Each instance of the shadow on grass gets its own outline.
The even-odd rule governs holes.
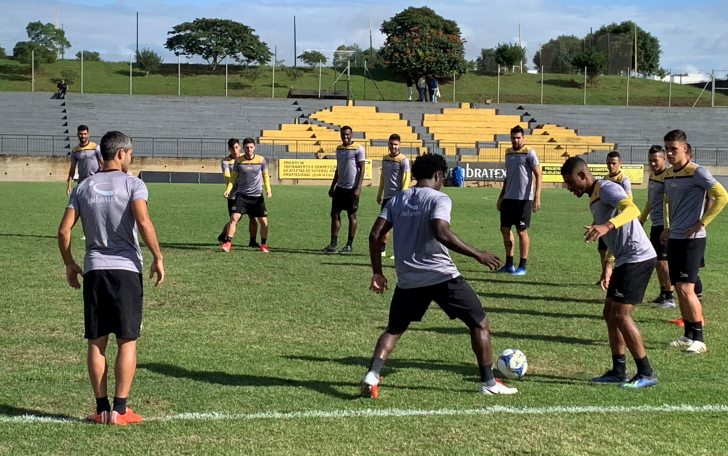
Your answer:
[[[218,371],[206,371],[190,370],[177,366],[159,363],[147,363],[136,366],[139,368],[163,375],[178,378],[186,378],[196,381],[229,386],[276,387],[284,386],[305,388],[334,397],[347,400],[360,397],[355,394],[348,394],[338,391],[336,387],[354,387],[354,383],[342,382],[329,382],[321,380],[299,380],[283,378],[242,374],[234,374]]]
[[[164,248],[184,250],[220,250],[219,245],[215,243],[159,243],[160,247]]]
[[[31,416],[39,418],[43,418],[57,420],[82,421],[82,419],[63,414],[56,414],[44,412],[42,411],[13,406],[5,404],[0,404],[0,416]]]
[[[510,338],[520,340],[532,340],[567,344],[586,345],[600,345],[602,341],[596,341],[591,339],[587,339],[554,335],[532,334],[524,334],[509,332],[492,332],[490,334],[494,337]],[[407,331],[428,332],[451,335],[469,335],[469,330],[465,327],[431,327],[427,328],[411,327]]]
[[[511,279],[497,278],[501,274],[493,274],[497,276],[492,278],[467,278],[468,281],[483,282],[487,283],[490,282],[501,283],[518,284],[533,285],[551,287],[560,287],[558,288],[568,287],[572,288],[577,287],[594,289],[596,285],[585,283],[569,283],[545,282],[522,280],[515,278]],[[462,273],[481,273],[484,271],[471,271],[461,270]]]
[[[552,79],[542,81],[546,85],[569,88],[583,88],[583,82],[578,82],[573,78],[571,79]],[[581,80],[583,81],[583,76],[581,76]]]
[[[21,237],[36,238],[40,238],[57,239],[57,236],[49,235],[44,235],[26,234],[4,233],[0,233],[0,237]]]
[[[572,298],[571,297],[555,296],[544,296],[542,295],[534,296],[515,294],[488,292],[478,292],[478,295],[484,298],[498,299],[515,300],[538,301],[546,301],[570,303],[602,304],[605,303],[603,299]]]

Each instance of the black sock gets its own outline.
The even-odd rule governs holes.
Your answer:
[[[506,266],[513,266],[513,264],[514,256],[508,256],[507,254],[506,259],[505,267]]]
[[[665,300],[674,299],[673,292],[674,291],[670,291],[666,290],[664,292],[664,298]]]
[[[492,368],[492,364],[479,365],[481,381],[482,382],[486,383],[486,385],[491,386],[495,384],[495,379],[494,374]]]
[[[331,236],[330,246],[336,247],[337,246],[338,238],[337,236]]]
[[[694,288],[696,295],[701,295],[703,291],[702,281],[701,280],[699,276],[698,276],[695,283]]]
[[[377,357],[373,357],[370,362],[369,371],[371,371],[378,375],[379,375],[381,369],[384,363],[384,359]]]
[[[693,335],[692,340],[697,341],[704,342],[703,335],[702,321],[698,321],[696,322],[692,322],[692,329]]]
[[[127,398],[122,398],[114,397],[113,403],[113,410],[119,413],[120,414],[125,414],[126,412],[126,406]]]
[[[634,359],[637,367],[637,373],[645,377],[650,377],[653,373],[652,369],[649,363],[647,356],[640,359]]]
[[[354,237],[348,237],[347,244],[345,245],[352,246],[354,239]]]
[[[693,329],[692,322],[690,322],[685,319],[683,319],[684,329],[684,336],[685,338],[693,340]]]
[[[110,403],[107,396],[105,396],[101,398],[96,398],[96,409],[97,413],[100,413],[105,411],[110,413],[111,409]]]
[[[385,252],[386,250],[386,243],[382,243],[381,248],[381,252]]]
[[[267,237],[265,238],[261,237],[261,244],[267,244]]]
[[[613,367],[612,372],[618,375],[626,375],[626,357],[624,353],[620,355],[612,355]]]
[[[520,258],[519,264],[518,268],[521,268],[525,270],[526,268],[527,259],[525,258]]]
[[[232,241],[232,237],[228,236],[225,236],[225,242],[230,242]]]
[[[256,242],[256,237],[251,237],[249,241],[249,244],[255,244]]]
[[[667,299],[666,296],[667,291],[666,291],[665,287],[662,287],[661,285],[659,295],[662,300]]]

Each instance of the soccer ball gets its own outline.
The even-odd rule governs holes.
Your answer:
[[[506,349],[498,355],[497,364],[498,370],[506,377],[510,379],[517,379],[522,377],[527,373],[528,362],[524,353],[517,349]]]

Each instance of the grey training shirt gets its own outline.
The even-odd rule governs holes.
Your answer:
[[[533,200],[533,190],[532,186],[533,176],[533,167],[540,165],[535,150],[524,146],[516,152],[511,148],[507,149],[505,157],[506,178],[503,198],[515,200]]]
[[[336,154],[338,177],[336,186],[345,189],[351,189],[356,187],[357,163],[365,161],[365,152],[362,146],[356,143],[353,143],[347,146],[341,145],[337,146]]]

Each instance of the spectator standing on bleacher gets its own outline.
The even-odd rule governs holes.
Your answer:
[[[439,95],[439,88],[437,79],[432,75],[427,76],[427,82],[429,90],[430,101],[436,103]]]
[[[66,80],[61,80],[57,85],[58,94],[58,98],[63,99],[65,99],[65,96],[67,92],[67,85],[65,81]]]
[[[411,101],[412,100],[412,96],[413,88],[414,83],[412,75],[408,74],[407,75],[406,79],[407,91],[407,101]]]
[[[427,100],[427,92],[428,88],[427,81],[425,75],[422,75],[418,80],[417,84],[419,95],[418,101],[421,102],[426,102]]]
[[[79,140],[79,144],[72,149],[71,156],[71,162],[67,182],[66,194],[71,195],[71,187],[78,163],[78,183],[80,184],[83,180],[97,172],[103,164],[103,160],[99,147],[96,143],[89,141],[89,131],[87,125],[79,125],[77,129],[77,136]]]

